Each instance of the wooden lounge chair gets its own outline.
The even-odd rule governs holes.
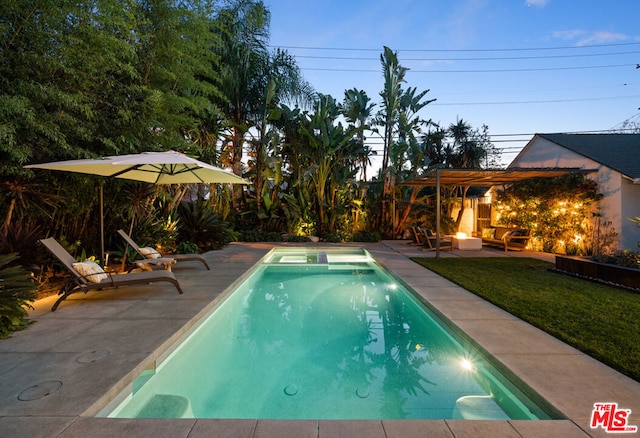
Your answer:
[[[421,228],[422,233],[423,233],[425,250],[432,251],[437,249],[436,245],[437,243],[435,232],[434,234],[431,229],[427,228]],[[454,245],[453,238],[449,237],[440,236],[440,249],[451,250],[453,251]]]
[[[424,237],[420,227],[418,226],[411,226],[409,228],[411,235],[412,239],[409,243],[412,245],[423,246],[424,244]]]
[[[177,262],[186,261],[197,261],[202,263],[209,270],[211,270],[205,259],[202,255],[198,254],[173,254],[169,255],[162,255],[161,257],[165,259],[173,259]],[[140,247],[137,244],[127,233],[121,229],[117,231],[120,235],[127,243],[130,246],[144,259],[150,258],[149,256],[144,254]]]
[[[99,290],[139,284],[146,284],[163,281],[172,283],[181,295],[183,292],[175,276],[170,271],[148,271],[116,275],[108,273],[99,274],[105,277],[102,281],[98,282],[89,281],[87,277],[95,274],[82,276],[72,265],[77,262],[72,255],[53,238],[39,240],[67,269],[72,274],[72,278],[62,287],[58,294],[62,296],[56,301],[51,310],[55,311],[61,302],[73,293],[80,292],[86,293],[93,290]]]

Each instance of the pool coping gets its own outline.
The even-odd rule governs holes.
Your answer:
[[[414,289],[436,309],[565,415],[568,420],[527,421],[412,420],[366,421],[179,420],[135,420],[85,417],[87,410],[95,409],[105,394],[119,392],[117,385],[127,373],[136,373],[148,366],[149,358],[157,359],[160,351],[180,336],[205,313],[236,280],[276,244],[237,244],[205,254],[214,270],[208,271],[191,267],[174,270],[185,291],[185,296],[175,296],[168,291],[142,287],[134,294],[92,294],[65,301],[56,313],[39,310],[32,314],[37,323],[0,344],[0,433],[4,436],[107,436],[200,437],[220,433],[224,436],[307,436],[311,437],[354,436],[404,437],[433,435],[446,437],[489,436],[608,436],[604,429],[591,429],[588,425],[594,402],[617,402],[620,408],[631,409],[630,424],[640,425],[640,384],[626,377],[414,263],[409,257],[434,255],[412,247],[405,241],[354,245],[365,247],[380,263]],[[17,395],[31,383],[64,381],[63,389],[34,401],[17,400]],[[79,365],[78,359],[89,352],[96,356],[102,351],[111,352],[106,359]],[[442,256],[484,255],[485,251],[454,252]],[[506,256],[496,252],[486,253],[490,256]],[[209,291],[214,282],[215,292]]]

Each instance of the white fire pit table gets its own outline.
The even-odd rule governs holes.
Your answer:
[[[475,237],[459,237],[453,236],[454,244],[454,248],[461,250],[482,250],[482,239]]]

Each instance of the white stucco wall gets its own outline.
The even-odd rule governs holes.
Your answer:
[[[475,231],[475,216],[474,199],[465,199],[465,207],[459,229],[460,232],[464,232],[468,236],[472,236],[473,231]],[[455,206],[452,210],[452,218],[455,220],[457,217],[460,208]]]
[[[623,248],[630,249],[636,251],[640,250],[637,243],[640,242],[640,225],[631,222],[629,218],[640,217],[640,185],[636,184],[624,177],[621,185],[621,198],[623,199],[621,216],[622,218],[622,239],[621,244]]]
[[[627,218],[634,217],[640,213],[640,188],[632,184],[619,173],[595,161],[560,146],[543,138],[535,137],[516,158],[509,167],[531,167],[546,168],[561,167],[591,169],[597,169],[597,172],[587,174],[587,177],[592,179],[598,183],[598,189],[605,197],[599,202],[600,212],[603,221],[611,221],[611,225],[618,234],[618,244],[620,248],[637,249],[636,243],[640,232]],[[633,203],[626,201],[630,205],[623,210],[623,199],[630,199],[622,196],[632,194],[638,201]],[[636,209],[632,216],[626,212],[631,209]]]

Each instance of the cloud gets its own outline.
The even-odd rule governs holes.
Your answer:
[[[532,6],[539,7],[541,8],[546,6],[550,0],[525,0],[525,4],[528,6]]]
[[[626,35],[618,33],[607,32],[601,31],[603,32],[596,32],[586,36],[575,43],[579,46],[598,44],[604,44],[613,43],[626,40],[629,38]]]
[[[573,41],[576,46],[580,46],[604,44],[609,44],[627,40],[630,38],[627,35],[619,33],[601,31],[589,33],[583,30],[564,30],[562,31],[556,31],[551,34],[552,38],[567,41]]]
[[[567,41],[572,41],[586,34],[586,32],[582,30],[564,30],[562,31],[557,31],[553,32],[551,36],[555,39],[559,39]]]

